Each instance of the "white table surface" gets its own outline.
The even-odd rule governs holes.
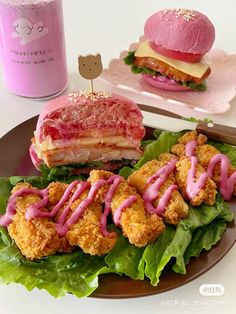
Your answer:
[[[100,52],[102,56],[104,67],[108,66],[109,60],[118,56],[120,52],[125,49],[142,34],[144,23],[148,16],[162,8],[186,7],[196,9],[208,15],[215,25],[216,31],[216,39],[214,47],[223,49],[230,53],[236,52],[236,29],[235,14],[236,4],[234,0],[226,0],[219,2],[214,1],[172,0],[167,1],[145,0],[108,0],[92,1],[64,0],[64,12],[68,67],[70,78],[70,85],[68,89],[86,89],[87,83],[77,75],[77,55]],[[230,314],[236,312],[236,273],[235,269],[236,259],[235,245],[221,261],[206,273],[193,281],[177,289],[157,295],[143,298],[116,300],[96,299],[92,298],[76,299],[72,294],[60,299],[55,299],[43,291],[36,290],[30,293],[20,286],[13,284],[8,286],[0,285],[0,314],[29,314],[79,313],[83,314],[92,313],[100,314],[141,313],[155,314],[160,312],[167,313],[207,313],[211,311]],[[40,112],[45,101],[35,101],[22,98],[13,95],[5,89],[1,69],[0,71],[0,137],[17,125]],[[188,109],[177,107],[166,107],[166,109],[185,116],[193,116],[201,118],[209,117],[215,122],[232,126],[236,126],[236,100],[234,100],[230,111],[225,114],[207,116]],[[226,293],[219,297],[204,297],[199,292],[199,287],[203,284],[223,284]],[[148,122],[149,117],[145,116],[145,122]]]

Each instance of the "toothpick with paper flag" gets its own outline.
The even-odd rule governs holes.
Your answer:
[[[95,55],[90,54],[85,56],[80,55],[78,58],[78,67],[80,75],[84,78],[90,80],[90,93],[94,93],[93,86],[93,80],[99,76],[102,73],[103,69],[101,58],[101,56],[99,53]]]

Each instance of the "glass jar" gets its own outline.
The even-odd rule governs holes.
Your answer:
[[[66,61],[63,19],[62,0],[0,0],[0,60],[2,65],[5,82],[9,90],[15,94],[26,97],[33,98],[41,98],[50,97],[60,93],[66,88],[68,80]]]

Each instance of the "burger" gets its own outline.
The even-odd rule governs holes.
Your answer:
[[[142,122],[142,114],[138,107],[133,101],[121,96],[104,92],[89,93],[82,91],[59,97],[49,102],[44,108],[38,119],[36,128],[30,149],[30,154],[32,161],[36,168],[45,171],[57,171],[57,176],[62,173],[73,175],[88,173],[92,169],[97,169],[114,170],[119,168],[124,165],[131,164],[140,158],[142,154],[140,147],[145,131]]]
[[[209,19],[203,14],[195,10],[181,9],[167,9],[158,12],[149,17],[145,24],[144,31],[144,40],[139,43],[136,51],[130,51],[124,59],[125,64],[130,65],[133,73],[142,75],[143,79],[149,84],[160,89],[175,91],[187,91],[191,90],[204,91],[206,87],[205,79],[209,76],[211,70],[208,64],[202,62],[202,58],[210,49],[214,43],[215,35],[215,30],[213,25]]]

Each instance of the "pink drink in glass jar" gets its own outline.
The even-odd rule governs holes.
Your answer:
[[[6,84],[10,91],[21,96],[33,98],[41,98],[53,96],[61,92],[66,88],[68,80],[66,64],[66,59],[64,33],[63,21],[62,0],[0,0],[0,60]]]

